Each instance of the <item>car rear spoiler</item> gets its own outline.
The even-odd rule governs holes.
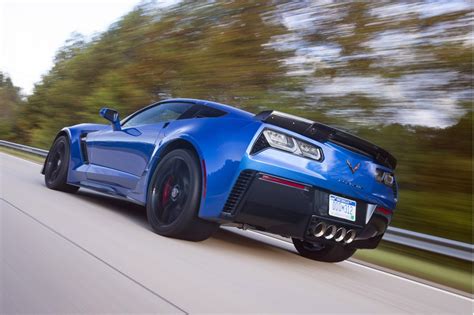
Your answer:
[[[358,137],[338,129],[331,127],[327,125],[284,113],[270,110],[261,112],[255,116],[255,119],[284,128],[320,142],[331,142],[341,146],[349,150],[371,157],[378,163],[394,170],[398,161],[390,153],[376,145]]]

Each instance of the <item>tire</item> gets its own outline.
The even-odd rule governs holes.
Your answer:
[[[345,246],[341,244],[317,243],[313,243],[293,238],[292,240],[295,247],[301,256],[310,259],[323,262],[331,262],[331,263],[344,261],[352,256],[356,252],[355,248]]]
[[[158,165],[151,179],[147,194],[147,216],[149,223],[154,231],[159,235],[192,241],[202,241],[210,237],[218,228],[218,224],[200,219],[197,214],[200,206],[202,186],[202,180],[200,164],[198,159],[192,151],[184,149],[176,149],[164,156],[162,160]]]
[[[51,189],[67,192],[76,192],[79,188],[79,187],[67,184],[68,166],[69,166],[70,148],[68,138],[65,136],[61,136],[56,139],[51,148],[46,161],[45,166],[44,177],[46,186]]]

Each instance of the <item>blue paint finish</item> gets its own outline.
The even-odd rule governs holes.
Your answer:
[[[86,142],[90,157],[90,163],[96,165],[103,166],[115,170],[132,174],[136,176],[141,176],[148,164],[152,156],[157,141],[162,131],[163,123],[150,125],[138,126],[118,131],[110,130],[104,130],[89,134]],[[116,176],[120,177],[119,172]],[[101,180],[96,177],[95,180]],[[128,188],[133,188],[133,185]]]
[[[175,99],[164,102],[188,102],[215,108],[227,112],[225,116],[210,118],[190,118],[115,130],[110,125],[82,124],[65,128],[71,141],[71,154],[68,180],[70,184],[88,187],[107,193],[120,196],[141,204],[146,204],[146,199],[148,184],[163,152],[176,141],[185,141],[193,146],[200,161],[205,160],[207,189],[206,197],[202,199],[199,214],[201,218],[212,220],[220,220],[221,211],[237,178],[242,170],[251,169],[318,187],[346,197],[359,199],[391,209],[395,208],[396,200],[392,189],[376,181],[376,169],[391,170],[373,162],[371,158],[357,153],[330,142],[321,143],[282,128],[255,120],[253,114],[225,105],[207,101],[188,99]],[[314,144],[323,149],[324,159],[321,163],[272,148],[268,148],[254,155],[249,154],[253,144],[264,128],[273,129]],[[80,142],[81,135],[87,133],[88,164],[83,159]],[[353,174],[348,166],[346,160],[353,165],[360,163],[360,168]]]
[[[68,183],[75,185],[79,185],[79,182],[85,179],[87,167],[82,167],[84,164],[84,160],[81,151],[80,144],[80,140],[81,134],[86,134],[95,132],[100,130],[104,130],[111,129],[111,127],[106,125],[98,124],[86,124],[80,124],[65,128],[62,129],[62,131],[66,132],[70,141],[70,156],[68,178]]]

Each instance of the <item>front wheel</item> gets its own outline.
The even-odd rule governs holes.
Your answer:
[[[345,260],[349,258],[356,252],[355,248],[345,246],[341,244],[318,243],[314,243],[294,238],[292,240],[295,247],[301,256],[314,260],[318,261],[327,262],[340,262]]]
[[[45,183],[48,188],[68,192],[75,192],[80,188],[78,187],[67,184],[67,179],[69,163],[70,151],[69,141],[66,136],[61,136],[56,139],[51,148],[46,160],[44,173]]]
[[[192,151],[183,149],[178,149],[172,151],[166,155],[158,165],[153,175],[148,189],[147,208],[147,214],[148,220],[151,226],[156,233],[164,236],[193,241],[201,241],[210,237],[218,228],[218,224],[200,219],[197,215],[200,206],[202,179],[199,161]]]

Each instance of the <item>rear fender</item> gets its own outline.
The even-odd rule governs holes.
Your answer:
[[[160,141],[159,145],[157,145],[148,165],[144,171],[139,182],[138,182],[136,187],[130,193],[132,198],[138,200],[144,204],[147,202],[147,195],[152,176],[161,159],[168,153],[175,149],[189,149],[195,152],[198,159],[202,170],[203,168],[203,155],[199,145],[193,137],[184,134],[176,137],[170,137]],[[203,184],[205,184],[204,179],[206,175],[203,172]]]
[[[251,141],[262,122],[237,119],[210,118],[206,119],[200,118],[191,123],[185,120],[172,122],[165,130],[166,134],[157,147],[147,172],[134,193],[142,192],[147,190],[151,177],[162,156],[166,153],[168,148],[178,141],[184,141],[192,146],[198,157],[203,175],[203,189],[199,213],[199,217],[211,220],[218,220],[222,209],[235,178],[237,177],[241,162]],[[146,196],[142,199],[146,203]]]

